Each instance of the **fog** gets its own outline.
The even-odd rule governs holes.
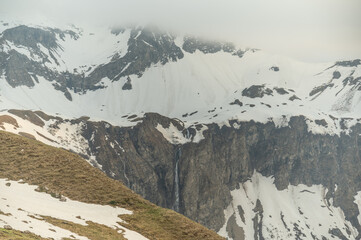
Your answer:
[[[289,56],[304,61],[314,62],[361,58],[361,0],[217,0],[96,0],[0,0],[0,19],[15,19],[32,23],[51,22],[59,26],[67,24],[74,24],[81,27],[111,27],[128,24],[155,24],[166,30],[197,35],[215,39],[232,41],[243,47],[259,48],[272,53]]]

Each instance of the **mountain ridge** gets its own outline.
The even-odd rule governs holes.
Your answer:
[[[100,169],[110,177],[120,181],[147,199],[163,207],[171,208],[212,229],[228,239],[270,239],[274,238],[321,239],[360,239],[360,171],[355,167],[360,164],[361,84],[360,59],[325,63],[305,63],[253,49],[239,49],[229,44],[187,36],[178,36],[141,27],[98,31],[76,30],[77,39],[65,34],[64,40],[54,33],[61,48],[51,57],[52,48],[41,47],[40,40],[37,46],[41,51],[38,59],[31,55],[30,48],[5,41],[0,50],[5,64],[9,56],[15,56],[11,69],[20,79],[8,79],[6,70],[1,70],[0,93],[0,127],[7,131],[39,140],[47,144],[68,149],[80,155],[95,167]],[[23,75],[34,83],[29,88],[21,79]],[[26,64],[42,69],[37,72]],[[267,199],[268,188],[273,198]],[[308,210],[313,203],[314,213]],[[311,214],[319,214],[325,223],[318,217]]]
[[[334,121],[329,115],[346,118],[359,116],[360,94],[360,70],[358,60],[324,64],[307,64],[253,50],[238,50],[227,43],[208,42],[189,37],[181,39],[160,32],[156,35],[148,29],[139,28],[124,30],[117,35],[110,32],[106,36],[97,34],[62,37],[63,32],[58,32],[57,43],[65,45],[51,56],[52,49],[41,48],[40,55],[43,63],[33,60],[26,46],[18,47],[6,40],[6,45],[2,44],[2,62],[9,64],[2,70],[2,78],[9,84],[2,84],[2,109],[24,109],[41,110],[53,115],[59,113],[67,118],[88,116],[95,120],[105,120],[115,125],[134,125],[121,117],[136,114],[140,117],[146,112],[156,112],[172,118],[178,118],[186,122],[221,123],[230,119],[265,121],[270,117],[282,122],[283,114],[287,117],[302,114],[314,121],[321,113],[330,127]],[[79,46],[78,41],[84,42],[86,40],[92,44],[101,41],[108,44],[108,50],[103,53],[109,56],[100,58],[96,64],[82,65],[82,70],[58,70],[52,56],[61,66],[68,62],[70,51],[79,51],[79,65],[88,54],[87,47]],[[262,86],[270,92],[259,96],[245,93],[246,88],[262,92]],[[37,95],[49,98],[49,104],[41,100]],[[243,104],[238,108],[232,104],[235,100]],[[192,50],[184,50],[186,45],[192,45]],[[243,52],[241,57],[237,55],[239,51]],[[65,94],[66,99],[62,98],[61,94]],[[101,39],[106,37],[110,42]]]

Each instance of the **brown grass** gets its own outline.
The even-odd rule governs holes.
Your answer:
[[[38,115],[33,112],[29,110],[21,110],[9,109],[8,112],[17,116],[25,120],[27,120],[34,124],[38,126],[43,127],[45,124]]]
[[[36,140],[36,138],[31,134],[24,132],[19,132],[18,134],[22,136],[27,138]]]
[[[80,224],[76,224],[72,222],[57,219],[49,217],[43,216],[44,219],[48,222],[52,224],[61,228],[66,229],[81,236],[84,236],[90,239],[95,240],[123,240],[125,239],[122,234],[116,231],[120,229],[113,229],[109,227],[89,221],[85,222],[89,225],[85,226],[84,226]]]
[[[15,119],[12,117],[8,115],[3,115],[1,116],[0,117],[0,128],[1,126],[4,130],[4,128],[2,127],[4,123],[7,123],[12,125],[17,128],[19,127],[17,122],[16,119]]]
[[[52,119],[58,120],[62,120],[62,118],[58,117],[56,117],[48,115],[41,111],[36,111],[32,112],[34,113],[46,121],[48,121]]]
[[[1,228],[0,229],[0,239],[3,240],[46,240],[34,234],[30,233],[26,233],[14,230],[8,230]]]
[[[122,215],[121,218],[129,223],[124,225],[129,229],[134,230],[146,237],[152,239],[223,239],[214,232],[206,228],[171,210],[161,208],[143,199],[138,195],[133,192],[117,181],[109,178],[101,171],[91,166],[83,159],[77,155],[64,150],[48,146],[37,141],[21,137],[13,134],[0,131],[0,178],[7,178],[13,180],[18,180],[22,179],[28,183],[46,187],[53,192],[64,195],[74,200],[90,203],[103,204],[113,204],[133,211],[133,215]]]

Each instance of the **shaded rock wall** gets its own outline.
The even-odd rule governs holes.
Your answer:
[[[178,129],[182,131],[182,123],[177,120],[172,120],[156,114],[146,114],[143,122],[132,128],[124,128],[114,127],[104,122],[100,123],[87,122],[87,126],[84,132],[84,137],[95,140],[90,142],[91,150],[108,175],[123,182],[132,189],[153,202],[164,207],[172,208],[175,200],[174,172],[175,164],[175,154],[178,148],[183,149],[179,164],[180,196],[180,212],[189,217],[211,228],[218,230],[224,223],[224,217],[223,210],[227,207],[231,200],[230,190],[234,189],[241,183],[250,178],[255,170],[266,176],[274,176],[277,188],[281,190],[287,188],[288,184],[296,185],[301,183],[306,185],[321,184],[329,189],[327,198],[333,198],[335,207],[340,206],[345,213],[347,219],[361,232],[357,219],[359,212],[353,198],[357,191],[361,191],[361,168],[357,167],[361,165],[361,142],[359,138],[361,130],[360,124],[354,126],[350,135],[333,136],[312,134],[307,131],[307,126],[303,117],[292,117],[288,127],[278,128],[272,123],[263,124],[252,122],[243,122],[239,129],[225,127],[219,128],[217,124],[208,125],[208,129],[204,133],[205,139],[198,143],[189,143],[177,146],[170,144],[155,127],[160,123],[166,128],[172,122]],[[338,187],[336,192],[335,183]]]

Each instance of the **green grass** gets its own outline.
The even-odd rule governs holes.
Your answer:
[[[11,180],[18,180],[22,179],[29,184],[34,184],[49,189],[49,192],[66,196],[74,200],[90,203],[119,206],[133,211],[133,215],[123,215],[120,217],[128,223],[123,225],[127,228],[138,232],[149,239],[168,239],[172,240],[179,239],[223,239],[214,232],[171,210],[161,208],[145,200],[127,188],[118,181],[109,178],[101,171],[91,166],[83,159],[77,155],[64,150],[48,146],[35,140],[29,139],[5,132],[0,131],[0,178],[7,178]],[[99,240],[105,239],[94,234],[90,239]],[[108,238],[111,239],[122,239],[120,238]],[[119,237],[119,235],[113,237]]]

